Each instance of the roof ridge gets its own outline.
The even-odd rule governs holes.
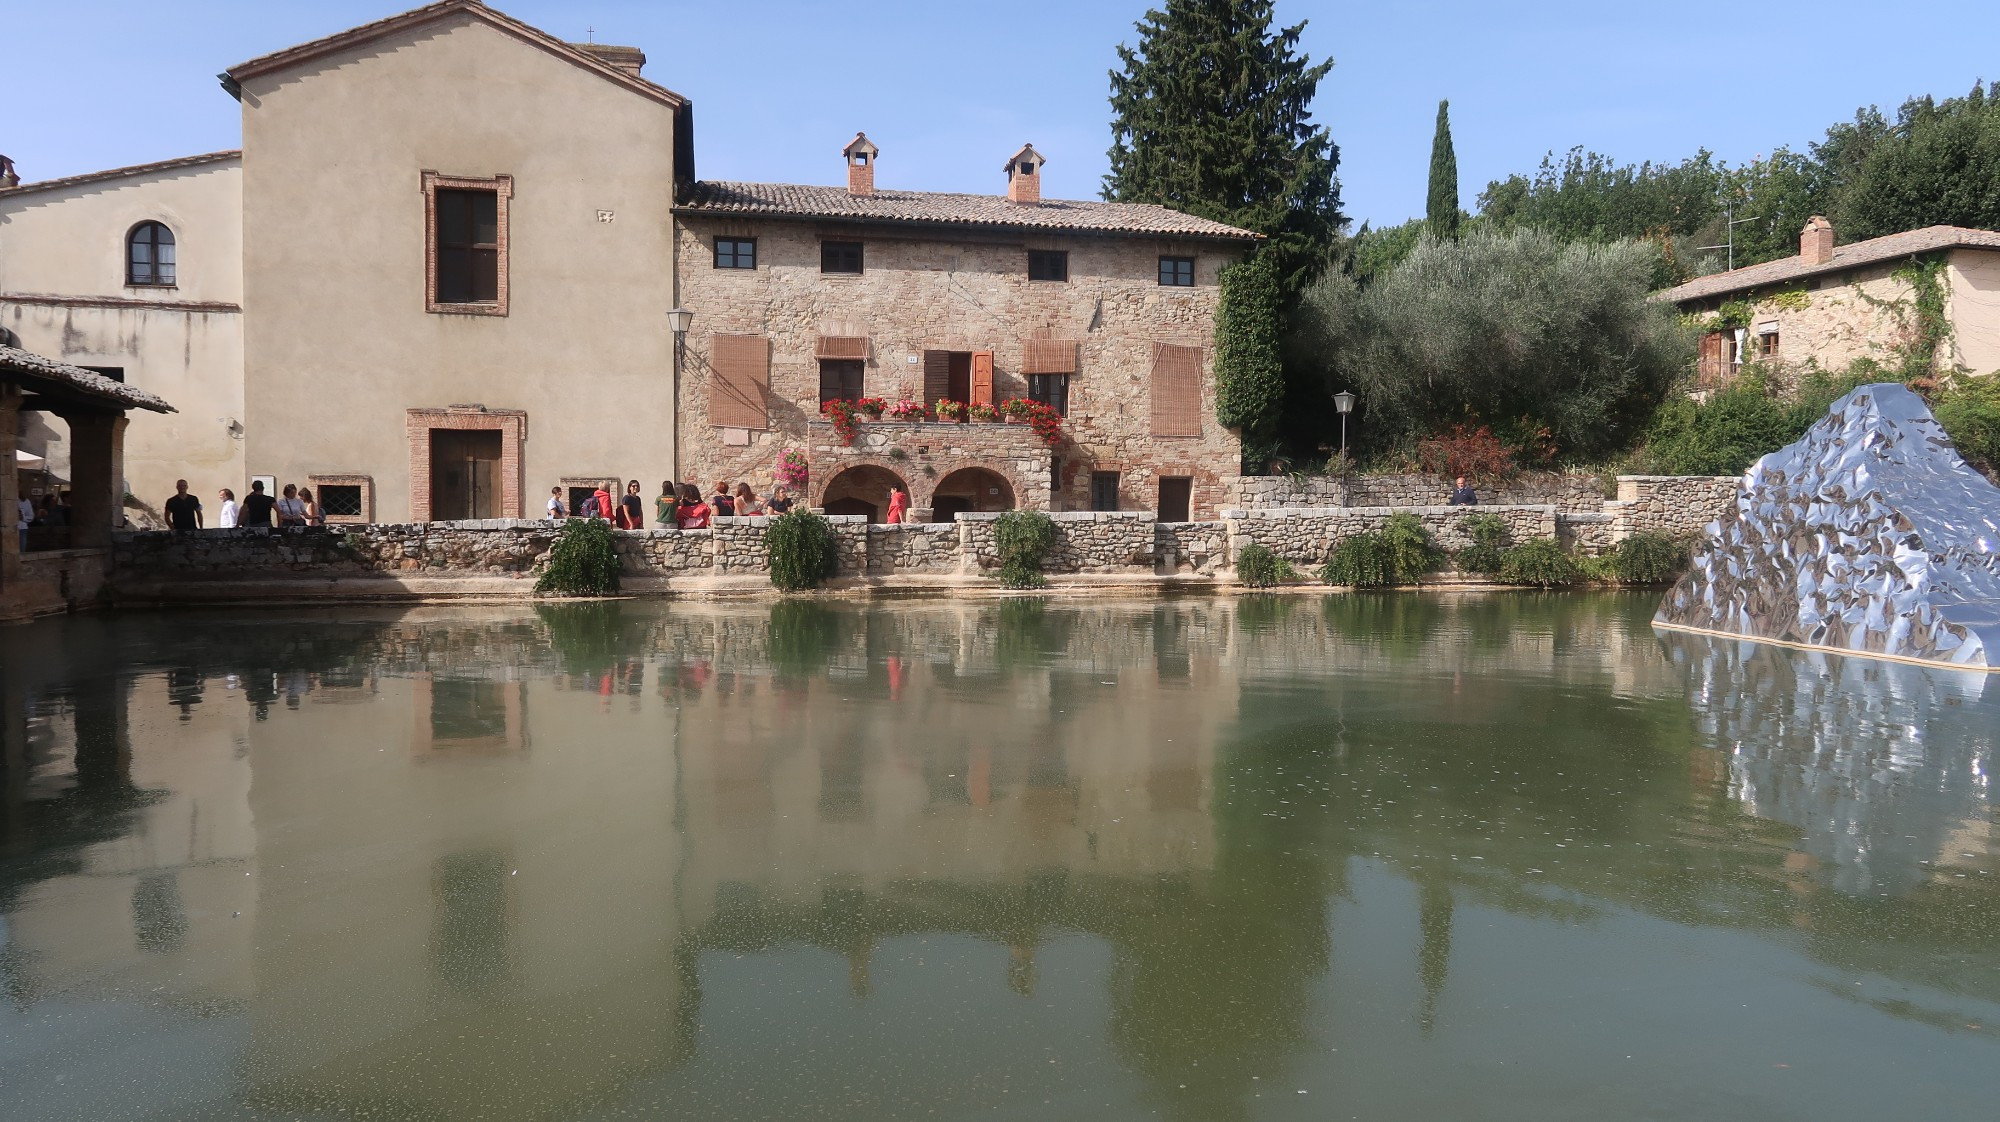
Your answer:
[[[796,183],[777,181],[724,180],[697,180],[695,186],[708,186],[786,188],[847,193],[847,188],[839,185]],[[1044,196],[1035,205],[1066,204],[1099,207],[1143,207],[1196,218],[1201,217],[1158,203],[1095,199],[1068,199]],[[991,193],[960,191],[934,191],[909,188],[877,187],[872,197],[878,198],[899,195],[966,198],[988,200],[1009,200],[1005,192]]]
[[[689,104],[687,97],[645,78],[627,72],[555,36],[475,0],[442,0],[248,60],[228,68],[224,74],[238,82],[316,58],[343,48],[370,42],[406,28],[419,26],[451,13],[463,12],[513,36],[638,93],[665,102],[677,108]]]
[[[945,225],[1236,241],[1263,240],[1256,232],[1156,203],[1050,199],[1031,204],[1014,202],[1004,195],[881,189],[868,196],[857,196],[836,185],[698,180],[674,210],[685,213],[764,215],[779,218]]]
[[[1828,260],[1814,263],[1796,255],[1695,278],[1656,293],[1658,298],[1677,303],[1881,263],[1914,254],[1961,249],[2000,249],[2000,231],[1941,224],[1936,224],[1836,246]]]
[[[55,189],[159,171],[176,170],[241,157],[241,149],[231,149],[190,156],[175,157],[157,161],[24,183],[11,188],[0,188],[0,196],[9,196],[27,192]]]

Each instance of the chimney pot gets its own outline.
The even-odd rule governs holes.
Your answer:
[[[1025,145],[1010,158],[1006,166],[1008,185],[1007,196],[1010,202],[1023,205],[1038,205],[1041,200],[1039,171],[1046,161],[1029,143]]]
[[[1833,259],[1835,244],[1835,231],[1826,217],[1814,215],[1802,230],[1800,245],[1800,257],[1810,264],[1818,265],[1829,263]]]
[[[874,166],[880,150],[862,133],[858,133],[842,150],[847,165],[849,194],[858,197],[868,197],[874,195]]]
[[[635,78],[639,77],[647,60],[643,51],[638,47],[591,43],[570,44],[575,48]]]
[[[13,161],[5,155],[0,155],[0,190],[19,186],[21,181]]]

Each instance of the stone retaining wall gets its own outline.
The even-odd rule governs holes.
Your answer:
[[[1382,475],[1241,477],[1234,485],[1235,507],[1251,509],[1338,506],[1363,507],[1415,507],[1443,505],[1452,493],[1452,480],[1424,474],[1386,474]],[[1552,505],[1564,512],[1597,512],[1606,499],[1601,476],[1573,473],[1529,472],[1502,486],[1477,488],[1483,505]]]
[[[1557,510],[1551,505],[1528,506],[1446,507],[1435,506],[1405,509],[1348,507],[1297,508],[1224,512],[1235,544],[1231,555],[1244,544],[1262,544],[1293,564],[1319,564],[1325,562],[1341,540],[1357,534],[1379,531],[1390,517],[1400,512],[1415,514],[1438,545],[1454,551],[1472,544],[1464,522],[1480,514],[1500,516],[1508,524],[1508,541],[1516,543],[1536,537],[1554,537],[1557,532]]]

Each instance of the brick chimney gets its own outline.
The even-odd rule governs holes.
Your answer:
[[[6,189],[19,186],[21,181],[12,160],[4,155],[0,155],[0,189]]]
[[[1827,218],[1818,215],[1811,217],[1803,229],[1800,241],[1800,257],[1809,264],[1819,265],[1829,263],[1834,255],[1835,231]]]
[[[874,196],[874,166],[880,150],[862,133],[857,133],[856,137],[842,149],[847,166],[849,195],[860,197]]]
[[[647,60],[643,51],[638,47],[604,44],[587,43],[583,44],[571,44],[574,48],[592,56],[603,62],[636,78],[641,76],[641,71]]]
[[[1026,205],[1038,205],[1041,199],[1039,172],[1046,161],[1029,143],[1025,145],[1007,162],[1006,171],[1008,185],[1007,196],[1011,203]]]

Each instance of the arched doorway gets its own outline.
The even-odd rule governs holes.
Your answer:
[[[1003,475],[988,468],[968,467],[951,472],[940,480],[932,492],[932,517],[934,522],[952,522],[961,512],[994,512],[1015,509],[1015,499],[1012,487]]]
[[[863,515],[872,523],[880,523],[886,516],[891,486],[903,487],[907,494],[907,484],[895,473],[879,465],[865,464],[843,469],[829,480],[821,499],[821,506],[828,515]]]

